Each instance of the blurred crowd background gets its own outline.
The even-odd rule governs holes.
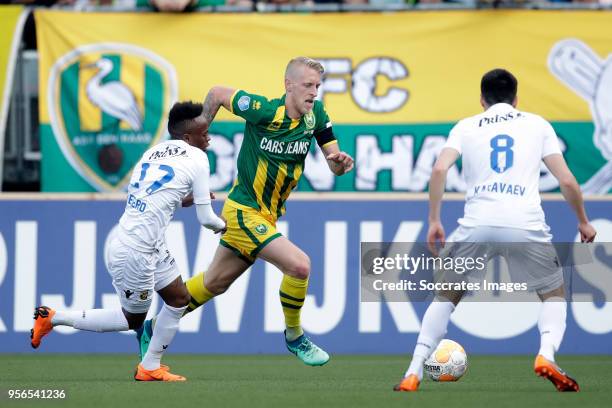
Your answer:
[[[446,6],[450,5],[484,7],[506,7],[530,5],[535,7],[550,4],[560,3],[567,5],[567,3],[612,6],[612,0],[554,0],[538,1],[516,0],[0,0],[0,4],[19,4],[35,6],[58,6],[80,8],[107,6],[118,8],[138,9],[169,12],[187,12],[209,7],[235,7],[255,10],[268,8],[268,6],[292,6],[309,7],[321,5],[358,5],[381,6],[442,5]]]

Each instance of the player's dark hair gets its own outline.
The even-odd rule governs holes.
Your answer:
[[[504,69],[493,69],[482,76],[481,85],[481,94],[486,104],[490,106],[499,103],[505,103],[512,104],[516,96],[518,83],[517,80],[512,73]]]
[[[182,139],[186,129],[188,122],[194,119],[202,113],[203,109],[203,105],[200,103],[195,103],[191,101],[184,102],[176,102],[172,107],[169,113],[168,124],[168,130],[173,140],[174,139]]]

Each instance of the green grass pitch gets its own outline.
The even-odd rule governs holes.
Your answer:
[[[290,355],[275,356],[261,355],[242,356],[194,355],[168,355],[164,360],[174,371],[187,377],[187,383],[138,383],[131,378],[137,360],[132,355],[64,355],[39,353],[33,354],[0,354],[0,407],[58,406],[91,408],[96,407],[181,407],[188,408],[233,407],[247,408],[266,407],[296,408],[301,407],[404,407],[487,406],[496,408],[509,407],[577,407],[581,408],[609,406],[612,399],[612,356],[559,356],[558,363],[579,381],[582,389],[580,393],[560,393],[546,380],[536,377],[532,371],[532,356],[470,356],[468,373],[458,383],[435,383],[426,379],[417,393],[394,393],[392,387],[404,371],[408,362],[408,356],[334,356],[325,367],[306,367]],[[64,389],[68,398],[60,401],[39,400],[17,401],[8,399],[8,389]]]

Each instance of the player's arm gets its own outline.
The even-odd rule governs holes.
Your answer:
[[[194,204],[193,202],[194,200],[192,192],[182,199],[181,203],[181,207],[185,208],[188,207],[192,206]]]
[[[322,147],[321,148],[326,158],[328,165],[330,169],[336,176],[340,176],[352,170],[354,166],[354,161],[352,157],[345,152],[340,151],[337,141],[336,142],[327,144]]]
[[[221,86],[214,86],[209,91],[204,101],[202,115],[208,124],[212,123],[220,107],[222,106],[232,112],[231,103],[232,97],[236,92],[236,90],[232,88]]]
[[[193,193],[190,193],[182,199],[181,203],[181,207],[185,208],[188,207],[192,206],[194,204],[194,200]],[[213,201],[216,197],[214,193],[210,191],[210,197]]]
[[[320,148],[325,155],[329,168],[336,176],[340,176],[352,170],[354,163],[353,158],[345,152],[340,151],[338,143],[332,129],[332,124],[322,105],[317,103],[316,108],[321,118],[319,127],[315,129],[314,136]]]
[[[212,207],[211,199],[214,195],[211,195],[209,186],[210,170],[208,160],[206,154],[202,152],[202,159],[197,162],[198,166],[195,174],[192,188],[193,192],[193,201],[196,205],[196,213],[198,220],[202,226],[215,232],[215,233],[224,232],[226,228],[226,223],[224,219],[216,215]]]
[[[569,203],[577,217],[579,224],[578,228],[581,235],[582,242],[592,242],[596,235],[596,230],[589,222],[584,205],[582,194],[579,186],[575,178],[568,167],[566,162],[562,155],[555,153],[546,156],[542,159],[549,170],[559,182],[561,192],[567,202]]]
[[[212,208],[212,204],[210,202],[206,204],[196,204],[196,212],[198,220],[202,226],[213,231],[215,233],[221,233],[225,232],[226,228],[226,223],[223,217],[218,217]]]
[[[453,148],[444,147],[441,152],[433,167],[431,177],[429,184],[429,228],[427,236],[428,245],[433,254],[437,254],[436,242],[439,241],[442,247],[445,245],[445,234],[441,222],[441,203],[445,187],[448,169],[455,163],[459,156],[459,152]]]

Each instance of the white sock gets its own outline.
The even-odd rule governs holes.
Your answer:
[[[141,363],[144,369],[149,370],[154,370],[160,367],[161,358],[165,350],[172,341],[178,329],[180,320],[187,306],[177,308],[164,304],[160,312],[157,317],[149,347]]]
[[[552,297],[543,302],[538,321],[538,328],[540,332],[541,339],[540,348],[538,354],[543,355],[547,360],[554,361],[555,352],[558,350],[562,341],[566,326],[567,302],[562,297]]]
[[[434,301],[429,306],[423,318],[422,325],[414,351],[410,365],[405,374],[406,377],[411,374],[416,374],[420,381],[423,376],[423,364],[435,349],[446,333],[451,313],[454,311],[455,307],[452,302],[446,301]]]
[[[106,332],[125,331],[129,330],[129,325],[121,309],[90,309],[79,311],[56,311],[51,323],[55,326],[57,325],[68,326],[81,330],[100,332]]]

